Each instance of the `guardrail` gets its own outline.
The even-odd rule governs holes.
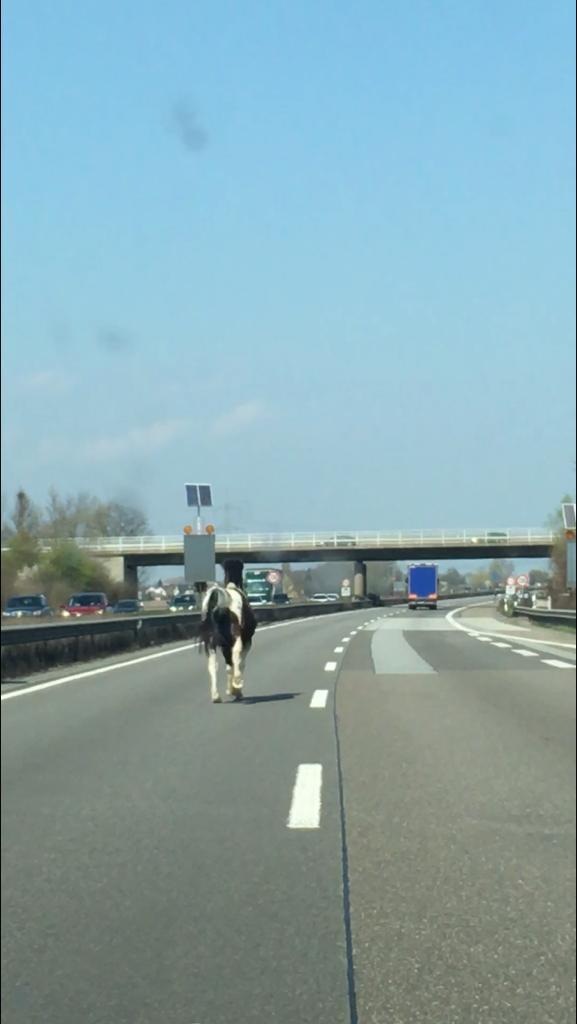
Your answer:
[[[554,533],[537,528],[509,528],[501,530],[472,529],[454,530],[376,531],[344,531],[301,533],[254,533],[227,535],[216,534],[216,551],[287,551],[308,548],[335,548],[341,550],[361,548],[429,547],[434,544],[443,547],[486,547],[514,545],[540,545],[553,543]],[[180,553],[183,549],[183,535],[165,536],[73,538],[74,543],[87,551],[104,555],[150,553]],[[59,541],[46,539],[40,543],[41,550],[49,550]]]
[[[2,626],[0,637],[3,681],[16,680],[26,673],[36,672],[59,665],[105,657],[134,649],[193,639],[199,635],[200,612],[181,613],[155,613],[117,618],[90,618],[72,621],[12,626]],[[253,608],[259,623],[310,618],[371,607],[372,603],[368,598],[365,602],[297,603],[279,607],[272,605]],[[440,601],[485,596],[483,592],[440,595]],[[406,605],[406,596],[389,596],[382,599],[382,606]]]
[[[116,655],[130,650],[195,639],[199,635],[200,612],[187,612],[149,615],[110,619],[106,618],[40,625],[3,627],[1,633],[2,682],[15,681],[27,674],[49,669],[59,665],[68,664]],[[369,603],[336,602],[331,604],[296,604],[280,607],[272,606],[254,609],[258,623],[315,617],[368,607]]]
[[[546,624],[562,624],[576,627],[576,611],[564,609],[536,609],[516,605],[513,609],[513,615],[517,617],[526,617],[537,622],[542,622]]]

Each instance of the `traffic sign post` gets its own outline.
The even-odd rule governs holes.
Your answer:
[[[570,589],[576,589],[576,540],[569,540],[567,543],[567,587]]]
[[[529,579],[527,575],[522,574],[517,577],[516,583],[519,588],[525,588],[529,586]]]

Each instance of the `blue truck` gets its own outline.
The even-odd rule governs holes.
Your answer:
[[[411,611],[421,607],[426,607],[432,609],[437,609],[438,593],[438,565],[430,563],[409,564],[407,581],[408,587],[408,606]]]

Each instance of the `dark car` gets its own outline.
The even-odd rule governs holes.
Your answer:
[[[184,595],[179,595],[173,598],[169,602],[169,609],[173,612],[183,612],[196,610],[196,597],[192,594],[186,594]]]
[[[20,618],[28,616],[38,617],[45,616],[52,616],[53,612],[49,605],[45,596],[41,594],[16,596],[9,599],[3,612],[3,617],[10,618]]]
[[[81,617],[91,615],[101,615],[108,610],[109,604],[107,597],[103,592],[81,592],[71,596],[66,604],[61,607],[61,613],[63,617]]]
[[[142,609],[142,603],[136,599],[121,599],[111,609],[114,614],[128,614],[139,613]]]
[[[290,604],[290,599],[287,594],[281,593],[273,595],[272,599],[272,603],[276,605],[286,605]]]

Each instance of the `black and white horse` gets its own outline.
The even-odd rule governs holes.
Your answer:
[[[218,664],[217,655],[219,648],[224,656],[227,674],[227,693],[238,699],[242,698],[244,681],[243,676],[246,657],[250,649],[256,628],[256,619],[243,591],[231,582],[224,586],[213,584],[209,586],[203,598],[200,635],[208,660],[208,668],[211,686],[211,698],[214,703],[220,703],[221,699],[218,687]]]

